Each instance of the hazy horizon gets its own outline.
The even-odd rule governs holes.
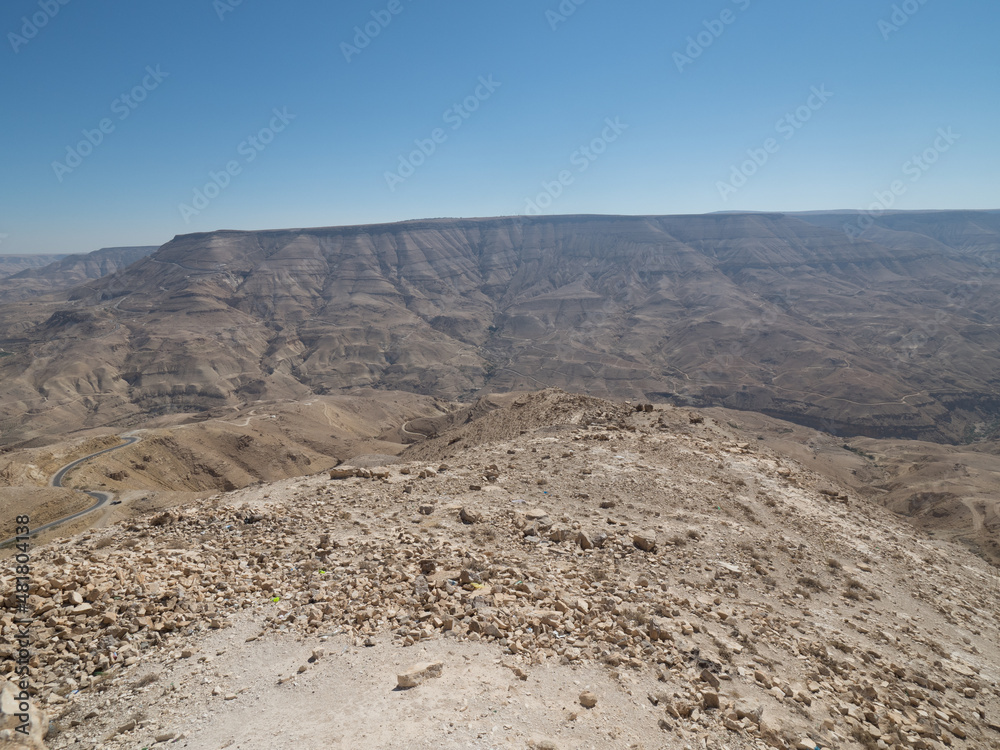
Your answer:
[[[449,220],[461,221],[466,220],[504,218],[532,218],[522,215],[508,215],[504,216],[444,216],[409,218],[380,222],[370,222],[362,224],[315,224],[298,226],[250,227],[220,227],[210,230],[180,233],[162,241],[134,242],[118,245],[104,245],[88,250],[77,250],[65,252],[20,252],[0,249],[0,256],[23,255],[78,255],[105,249],[124,247],[134,247],[163,246],[177,237],[189,234],[200,234],[216,232],[247,232],[304,230],[331,227],[344,227],[391,224],[426,221]],[[867,213],[856,209],[819,209],[799,211],[769,210],[741,210],[706,212],[693,214],[613,214],[605,213],[569,214],[545,214],[543,218],[556,218],[562,216],[601,216],[608,217],[669,216],[726,214],[781,214],[785,215],[808,214]],[[883,213],[924,213],[964,211],[998,212],[1000,208],[952,209],[930,209],[889,210]]]

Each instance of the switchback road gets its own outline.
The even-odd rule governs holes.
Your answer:
[[[64,488],[63,481],[69,472],[86,462],[98,456],[112,452],[139,442],[141,438],[134,436],[123,436],[124,442],[119,445],[96,452],[74,461],[60,468],[53,476],[50,481],[50,486],[58,488]],[[100,508],[113,498],[113,493],[100,491],[82,490],[97,501],[94,505],[82,511],[72,514],[31,530],[31,535],[33,536],[64,523],[79,518]],[[0,548],[15,541],[15,537],[0,542]]]

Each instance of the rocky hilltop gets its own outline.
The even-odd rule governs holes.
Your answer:
[[[1000,212],[885,214],[857,237],[844,229],[857,215],[737,214],[659,217],[582,216],[418,221],[387,225],[253,232],[224,231],[179,237],[153,254],[112,275],[47,300],[0,308],[0,335],[3,408],[0,443],[17,443],[67,427],[133,424],[142,416],[328,393],[360,386],[406,390],[455,400],[488,391],[557,386],[603,395],[754,410],[839,434],[904,437],[956,442],[994,435],[998,428],[997,250],[1000,246]]]
[[[831,482],[735,426],[687,409],[612,402],[547,390],[481,406],[385,466],[362,459],[327,473],[237,491],[34,549],[32,644],[39,728],[50,748],[217,747],[486,748],[892,748],[980,750],[1000,747],[1000,643],[995,614],[1000,596],[995,571],[959,547],[913,530],[863,494]],[[12,617],[2,619],[6,652],[11,652]],[[12,580],[5,568],[2,591],[12,593]]]

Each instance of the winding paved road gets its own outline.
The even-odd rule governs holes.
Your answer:
[[[417,432],[410,431],[407,427],[407,425],[416,420],[410,420],[402,424],[401,429],[404,434],[416,436],[420,438],[426,439],[427,437],[425,434]]]
[[[65,465],[54,474],[50,481],[50,487],[63,488],[63,481],[68,473],[82,464],[98,456],[112,452],[139,442],[141,438],[137,436],[122,436],[124,441],[122,444],[93,453]],[[94,505],[82,511],[72,514],[31,530],[31,537],[64,523],[78,518],[100,508],[113,498],[113,493],[98,491],[83,491],[97,501]],[[0,548],[17,540],[15,536],[0,542]]]

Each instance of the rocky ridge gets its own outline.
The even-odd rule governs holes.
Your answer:
[[[760,445],[751,436],[687,410],[617,403],[548,391],[525,397],[409,450],[397,465],[359,469],[343,479],[324,474],[216,496],[212,501],[41,547],[35,553],[33,668],[40,702],[52,719],[48,747],[125,747],[164,741],[197,748],[218,705],[248,704],[260,684],[229,689],[201,644],[228,631],[240,634],[246,648],[277,641],[299,643],[311,656],[296,671],[270,675],[270,684],[292,685],[327,659],[323,644],[343,644],[344,653],[419,651],[441,642],[488,647],[508,672],[512,692],[557,670],[607,672],[616,695],[592,693],[556,720],[548,738],[512,724],[509,747],[1000,748],[1000,654],[995,613],[999,596],[992,569],[960,548],[922,535],[864,497],[849,493]],[[611,745],[581,744],[573,734],[588,721]],[[630,708],[625,719],[597,715],[612,697]],[[479,747],[474,729],[452,730],[456,747]],[[150,676],[187,670],[182,692]],[[2,590],[12,604],[12,578],[5,573]],[[239,747],[271,747],[245,735]],[[444,677],[458,665],[444,656]]]

